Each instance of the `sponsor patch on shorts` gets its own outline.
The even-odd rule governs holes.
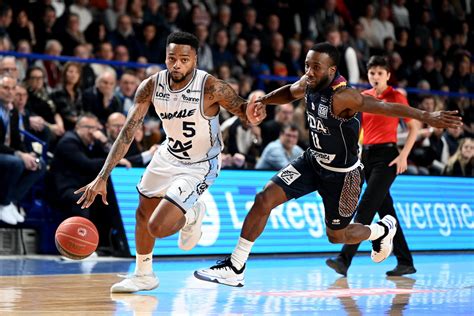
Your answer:
[[[302,175],[295,169],[293,165],[289,165],[284,169],[277,175],[280,179],[288,185],[289,185],[292,183]]]

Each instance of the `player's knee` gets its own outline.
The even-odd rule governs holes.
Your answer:
[[[148,219],[149,215],[148,217],[146,210],[142,207],[139,206],[137,209],[136,214],[136,220],[138,224],[146,223]]]
[[[345,242],[344,234],[341,234],[339,231],[338,233],[332,232],[327,231],[327,236],[330,243],[335,244],[340,244]]]
[[[168,230],[164,226],[154,222],[153,221],[149,221],[147,227],[148,225],[148,231],[151,236],[155,238],[163,238],[168,236],[169,234]]]
[[[267,192],[263,191],[257,194],[255,198],[254,205],[253,209],[261,213],[270,213],[272,208],[271,206],[272,202],[271,198]]]

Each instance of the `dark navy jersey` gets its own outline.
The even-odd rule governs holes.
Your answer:
[[[314,158],[321,166],[331,170],[345,172],[359,165],[358,152],[358,141],[360,129],[361,113],[356,113],[352,118],[346,119],[338,117],[332,112],[333,95],[337,90],[347,88],[348,84],[345,78],[340,75],[336,75],[334,79],[328,87],[320,91],[314,91],[310,89],[306,89],[305,97],[307,116],[311,141],[309,150]]]

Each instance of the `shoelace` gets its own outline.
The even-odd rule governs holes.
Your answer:
[[[219,260],[215,263],[217,264],[213,266],[209,269],[215,270],[222,269],[231,269],[231,266],[230,257],[228,257],[223,260]]]

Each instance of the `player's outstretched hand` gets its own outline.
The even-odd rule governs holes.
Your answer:
[[[424,121],[428,124],[434,127],[439,128],[453,128],[457,127],[462,126],[462,118],[458,115],[458,111],[438,111],[429,113],[427,117]]]
[[[92,182],[85,186],[75,191],[74,194],[78,194],[82,192],[82,195],[76,203],[78,204],[82,204],[81,209],[87,208],[94,202],[95,198],[98,194],[102,196],[102,202],[106,205],[108,205],[106,198],[107,193],[106,188],[107,181],[97,176]]]
[[[256,101],[256,96],[253,96],[247,105],[246,114],[249,121],[252,125],[257,125],[261,123],[264,119],[266,116],[266,109],[265,105],[257,100]]]

